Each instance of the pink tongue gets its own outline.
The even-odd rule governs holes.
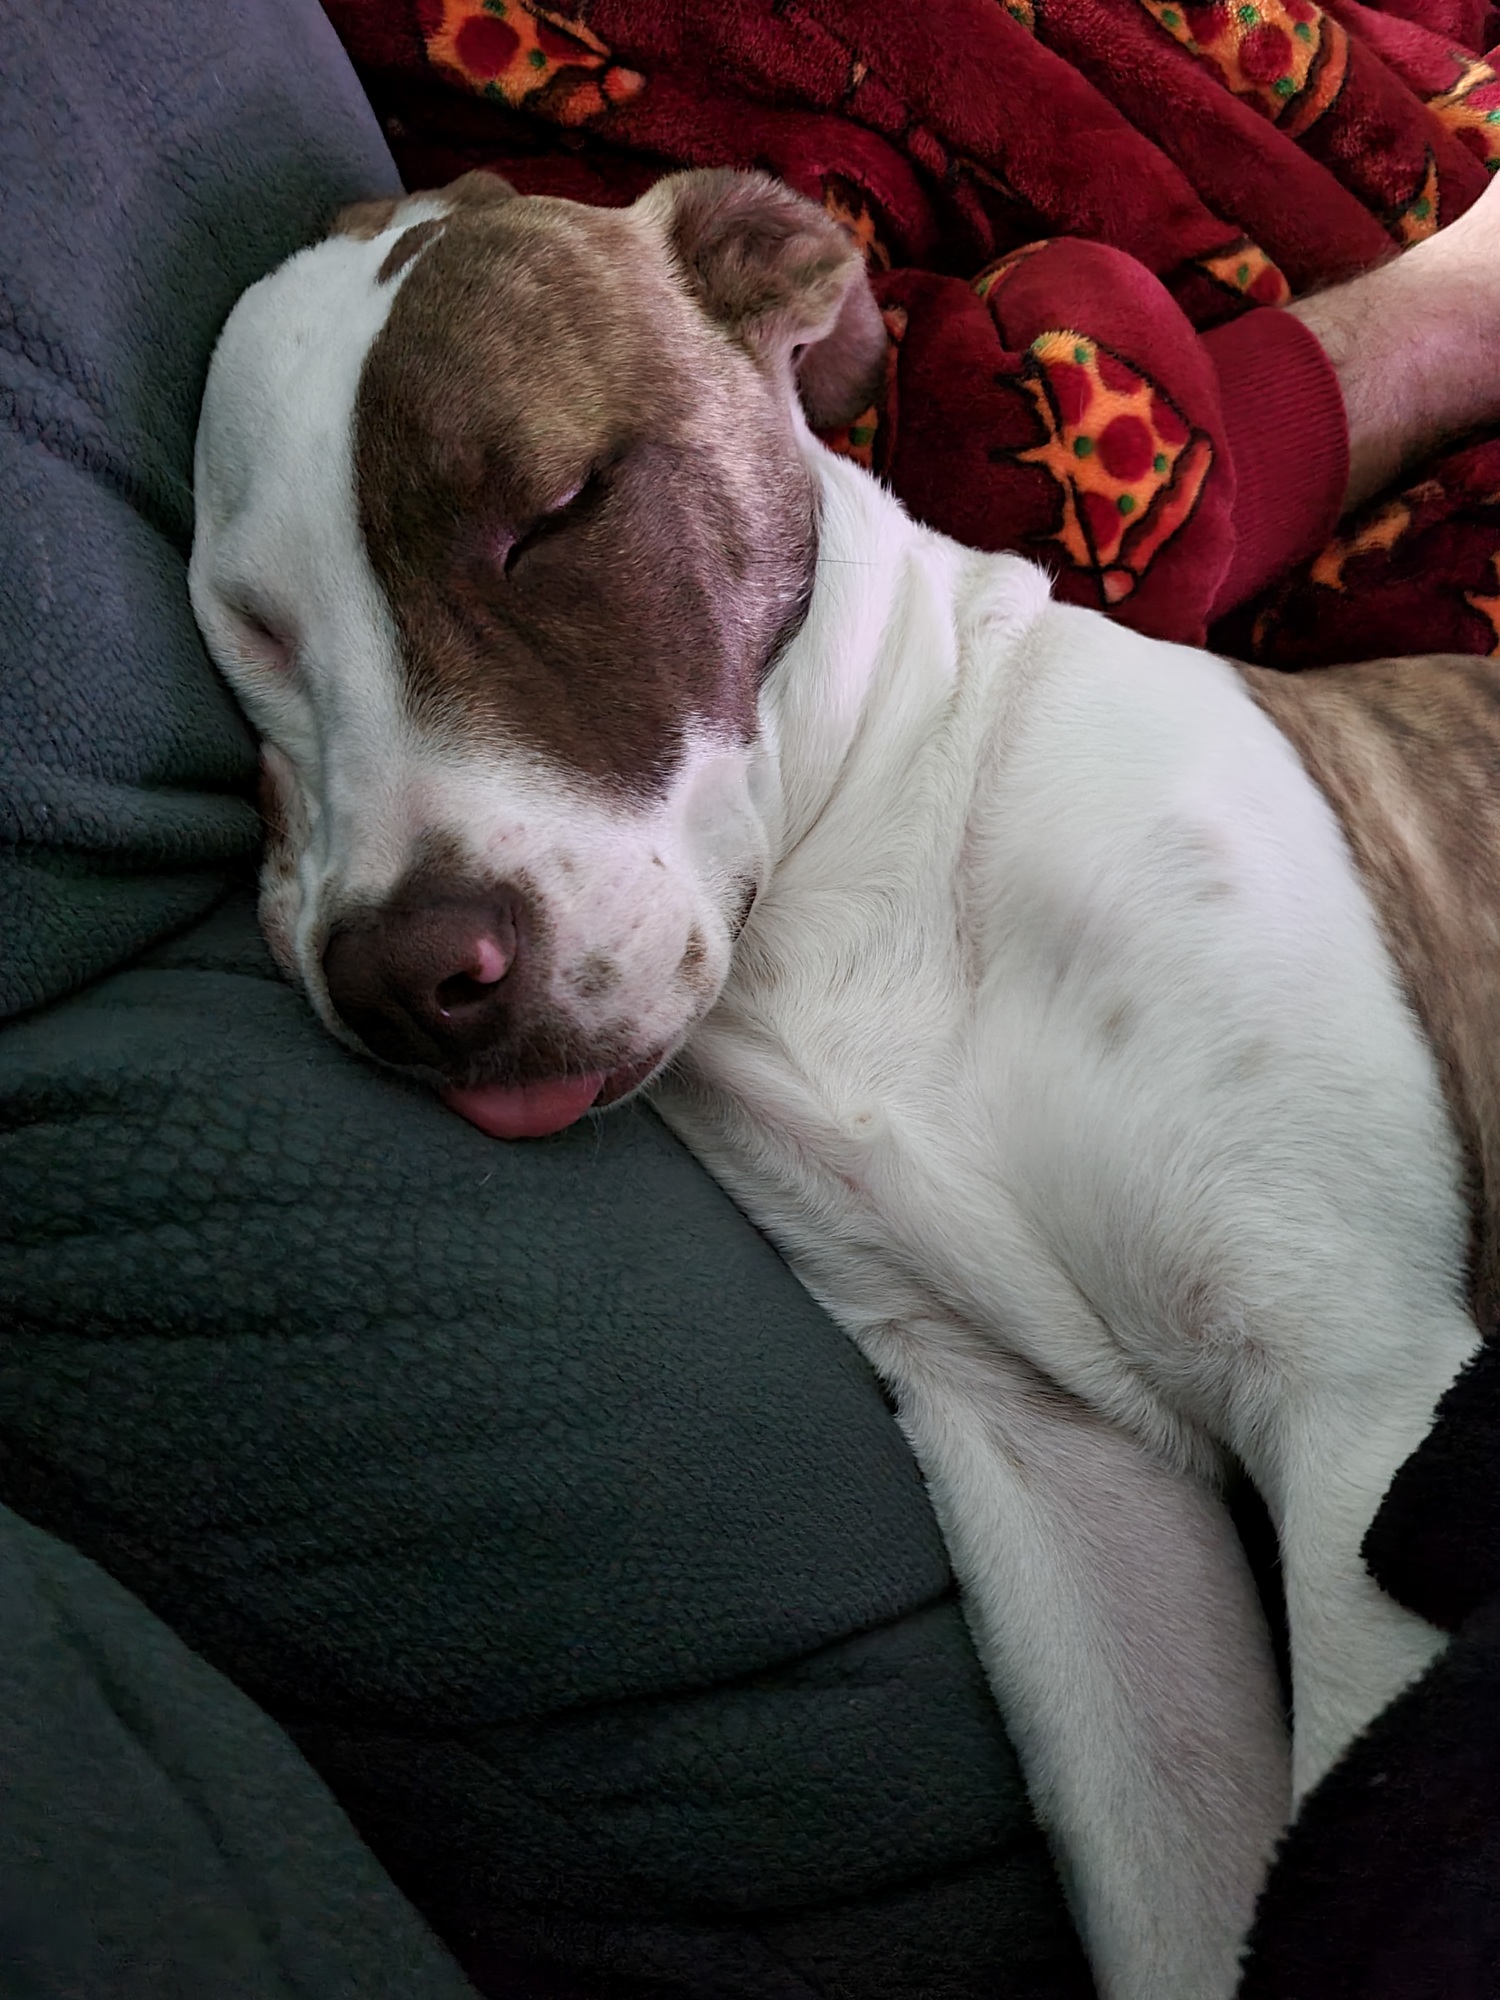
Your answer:
[[[442,1094],[449,1107],[491,1136],[507,1140],[542,1137],[560,1131],[580,1118],[592,1106],[606,1079],[600,1073],[518,1086],[482,1085],[465,1088],[446,1088]]]

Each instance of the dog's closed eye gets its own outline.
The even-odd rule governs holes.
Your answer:
[[[603,486],[603,468],[596,468],[547,508],[515,536],[497,535],[494,553],[507,580],[512,578],[518,568],[533,551],[584,516],[601,494]]]
[[[244,664],[280,673],[289,672],[295,663],[297,649],[295,641],[279,623],[271,621],[258,610],[244,605],[230,606],[233,635]]]

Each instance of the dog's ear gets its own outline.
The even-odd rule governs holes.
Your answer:
[[[810,423],[824,429],[851,421],[874,399],[884,361],[887,335],[856,242],[823,209],[763,173],[701,170],[668,177],[646,199],[668,204],[667,239],[702,308],[756,358],[792,372]]]
[[[346,206],[333,218],[329,235],[345,235],[365,240],[373,239],[401,221],[401,211],[411,202],[440,200],[449,204],[451,208],[493,206],[517,199],[516,190],[499,175],[483,170],[474,170],[466,173],[445,187],[421,194],[359,202]]]
[[[492,207],[504,204],[519,198],[516,189],[500,175],[489,170],[475,169],[467,172],[436,192],[456,207]]]

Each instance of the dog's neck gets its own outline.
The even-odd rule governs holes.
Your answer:
[[[805,449],[819,497],[819,553],[811,604],[804,624],[767,680],[760,703],[761,747],[753,787],[774,868],[813,835],[855,763],[877,796],[897,798],[918,751],[964,708],[975,653],[968,641],[976,620],[985,618],[997,574],[1029,573],[1035,585],[1020,594],[1039,609],[1048,594],[1041,574],[1011,558],[980,555],[914,522],[890,493],[862,470],[807,437]]]

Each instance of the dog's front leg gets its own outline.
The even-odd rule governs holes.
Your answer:
[[[1224,2000],[1236,1987],[1239,1946],[1289,1803],[1288,1753],[1271,1647],[1243,1551],[1222,1501],[1202,1485],[1153,1461],[1131,1440],[1008,1356],[957,1352],[941,1330],[904,1326],[865,1330],[860,1341],[896,1392],[904,1428],[923,1467],[964,1595],[968,1619],[1025,1770],[1033,1802],[1051,1841],[1104,2000]]]

